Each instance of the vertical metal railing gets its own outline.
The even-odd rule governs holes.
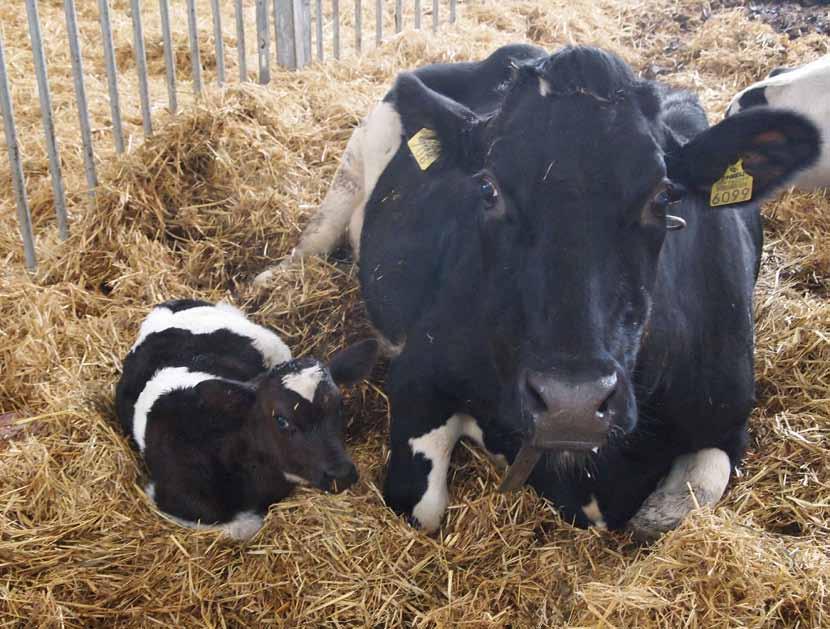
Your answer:
[[[258,82],[265,85],[271,81],[271,19],[273,23],[275,61],[279,66],[291,69],[301,68],[314,61],[323,62],[328,50],[336,60],[342,57],[341,25],[342,19],[340,0],[312,0],[290,0],[254,0],[256,31]],[[67,205],[59,148],[56,137],[52,103],[37,0],[25,0],[31,46],[37,83],[40,109],[59,236],[64,240],[68,235]],[[26,267],[34,270],[36,263],[35,241],[25,183],[24,161],[15,125],[11,86],[3,40],[0,32],[0,107]],[[75,0],[63,0],[87,192],[93,204],[97,186],[96,157],[86,89],[81,38]],[[97,0],[114,150],[123,154],[126,146],[109,0]],[[421,29],[423,0],[395,0],[394,4],[380,0],[364,5],[363,0],[354,0],[354,49],[359,54],[364,47],[363,34],[364,11],[375,11],[375,45],[381,45],[384,39],[386,19],[391,17],[395,34],[403,31],[406,6],[412,7],[414,28]],[[149,80],[142,12],[148,10],[140,0],[129,0],[134,60],[136,66],[138,99],[144,137],[153,135],[153,86]],[[174,29],[180,27],[171,17],[171,0],[158,0],[164,58],[168,110],[174,115],[179,109]],[[196,0],[185,0],[187,38],[189,43],[194,97],[199,97],[204,89]],[[220,0],[210,0],[213,39],[216,57],[215,80],[220,87],[227,82],[222,10],[225,3]],[[244,0],[233,0],[237,53],[240,83],[248,80]],[[446,2],[450,23],[457,19],[457,0],[432,0],[432,30],[437,30],[440,24],[439,5]],[[327,28],[331,29],[330,49],[326,44]]]

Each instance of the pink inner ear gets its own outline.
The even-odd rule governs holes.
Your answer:
[[[786,136],[779,131],[771,130],[763,132],[755,137],[754,140],[756,143],[765,144],[775,143],[776,144],[782,144],[786,142]]]

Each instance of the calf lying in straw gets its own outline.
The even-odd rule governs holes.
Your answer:
[[[145,489],[160,509],[182,526],[216,528],[239,540],[256,534],[270,505],[287,496],[295,484],[308,484],[327,491],[345,489],[357,480],[357,471],[345,450],[342,439],[341,395],[337,385],[351,385],[368,375],[377,355],[377,342],[368,339],[341,351],[326,365],[313,358],[293,359],[287,345],[273,332],[248,320],[241,311],[227,304],[214,305],[194,300],[169,301],[155,308],[141,326],[138,339],[126,358],[116,393],[117,412],[125,433],[132,436],[147,464],[151,481]]]

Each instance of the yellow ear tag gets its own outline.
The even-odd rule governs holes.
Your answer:
[[[434,130],[426,128],[422,128],[408,140],[408,146],[412,154],[421,170],[426,170],[440,157],[441,151],[441,144]]]
[[[745,172],[743,168],[742,160],[738,160],[735,164],[729,166],[722,177],[712,185],[709,206],[714,207],[747,201],[752,199],[753,177]]]

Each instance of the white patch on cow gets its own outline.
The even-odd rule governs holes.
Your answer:
[[[598,528],[603,529],[607,528],[607,526],[602,513],[598,505],[596,498],[592,493],[590,502],[582,507],[582,509],[587,518]]]
[[[431,533],[438,529],[449,501],[447,485],[447,475],[452,451],[463,432],[462,426],[463,420],[461,415],[453,415],[442,425],[419,437],[410,439],[408,443],[414,455],[421,454],[432,464],[427,480],[427,489],[413,510],[413,515],[426,532]]]
[[[200,306],[175,312],[165,307],[156,307],[148,316],[141,325],[138,338],[131,351],[136,349],[150,334],[159,332],[172,328],[186,330],[194,334],[208,334],[224,329],[250,340],[255,349],[262,355],[265,365],[269,368],[287,361],[291,359],[291,352],[284,342],[273,332],[251,321],[238,309],[230,304],[222,303],[213,306]]]
[[[287,374],[282,377],[282,383],[285,388],[293,391],[310,402],[312,402],[316,391],[325,374],[319,365],[314,365],[296,372]]]
[[[206,380],[215,380],[216,376],[201,372],[192,372],[184,367],[168,367],[157,371],[145,385],[135,404],[133,416],[133,437],[142,453],[145,448],[145,440],[148,417],[155,403],[160,397],[173,391],[191,388]]]
[[[649,496],[629,523],[629,527],[641,537],[653,538],[664,532],[677,527],[696,504],[702,506],[713,506],[720,500],[728,484],[731,467],[728,455],[724,451],[717,448],[708,448],[676,458],[669,473],[660,483],[653,493]]]
[[[288,482],[299,485],[309,485],[311,484],[308,480],[296,475],[287,472],[283,472],[284,477]]]
[[[331,253],[342,240],[347,231],[355,260],[358,256],[366,203],[370,197],[378,179],[397,151],[403,138],[403,127],[398,113],[391,103],[381,102],[376,106],[353,132],[326,196],[302,233],[299,243],[292,253],[280,266],[287,266],[304,257]],[[274,276],[274,269],[269,269],[259,274],[253,283],[262,286]]]
[[[456,415],[462,419],[462,435],[470,439],[480,447],[485,453],[499,468],[507,468],[507,458],[502,454],[496,454],[487,449],[485,444],[483,432],[475,418],[467,415]]]
[[[546,97],[552,93],[552,88],[550,83],[545,79],[539,76],[539,92],[542,97]]]
[[[231,520],[225,523],[205,524],[201,522],[187,520],[170,514],[159,509],[160,513],[167,519],[183,527],[198,530],[212,530],[220,532],[236,540],[247,540],[254,536],[262,526],[264,518],[256,513],[249,511],[240,512]],[[152,503],[158,508],[156,501],[156,491],[154,483],[149,483],[145,488],[145,492]]]

